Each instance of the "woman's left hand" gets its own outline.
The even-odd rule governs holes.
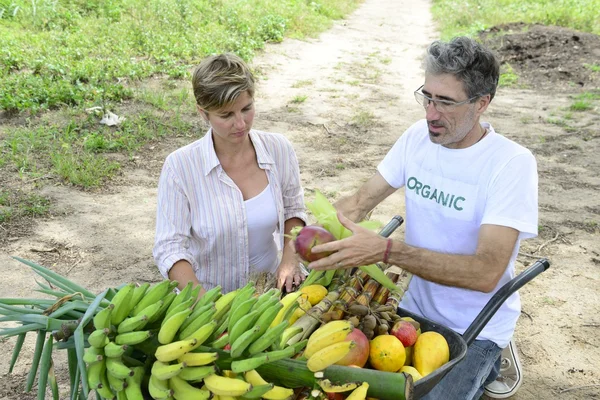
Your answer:
[[[276,272],[277,282],[277,288],[283,291],[284,286],[287,293],[291,293],[294,289],[299,287],[306,277],[300,268],[297,260],[293,262],[282,262],[279,266]]]

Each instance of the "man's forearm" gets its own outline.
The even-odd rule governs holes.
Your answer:
[[[350,196],[339,199],[338,201],[334,203],[334,207],[350,220],[354,222],[359,222],[365,219],[370,209],[365,209],[365,207],[360,205],[359,201],[357,194]]]

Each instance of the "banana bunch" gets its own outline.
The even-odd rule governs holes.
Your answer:
[[[304,354],[307,359],[307,366],[309,370],[315,372],[320,371],[341,360],[356,346],[356,342],[350,340],[346,340],[346,338],[353,328],[352,322],[346,320],[334,320],[323,325],[319,328],[309,337]]]

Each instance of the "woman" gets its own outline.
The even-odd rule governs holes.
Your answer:
[[[237,55],[223,54],[204,59],[194,72],[192,83],[198,110],[202,118],[211,126],[203,138],[177,150],[167,157],[159,180],[156,234],[153,255],[160,271],[165,278],[178,281],[180,290],[190,281],[201,284],[204,291],[220,284],[224,292],[234,290],[246,284],[250,274],[261,272],[276,272],[277,287],[291,291],[293,285],[299,285],[304,278],[300,265],[285,236],[296,226],[305,226],[306,217],[296,155],[289,141],[283,135],[253,130],[254,108],[254,78],[247,65]],[[284,251],[279,259],[279,250]]]

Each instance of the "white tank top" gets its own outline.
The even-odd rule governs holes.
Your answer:
[[[246,210],[248,233],[250,264],[250,272],[275,272],[278,262],[278,253],[277,246],[274,239],[274,233],[276,229],[278,221],[276,206],[269,183],[264,190],[258,195],[249,199],[244,202]]]

